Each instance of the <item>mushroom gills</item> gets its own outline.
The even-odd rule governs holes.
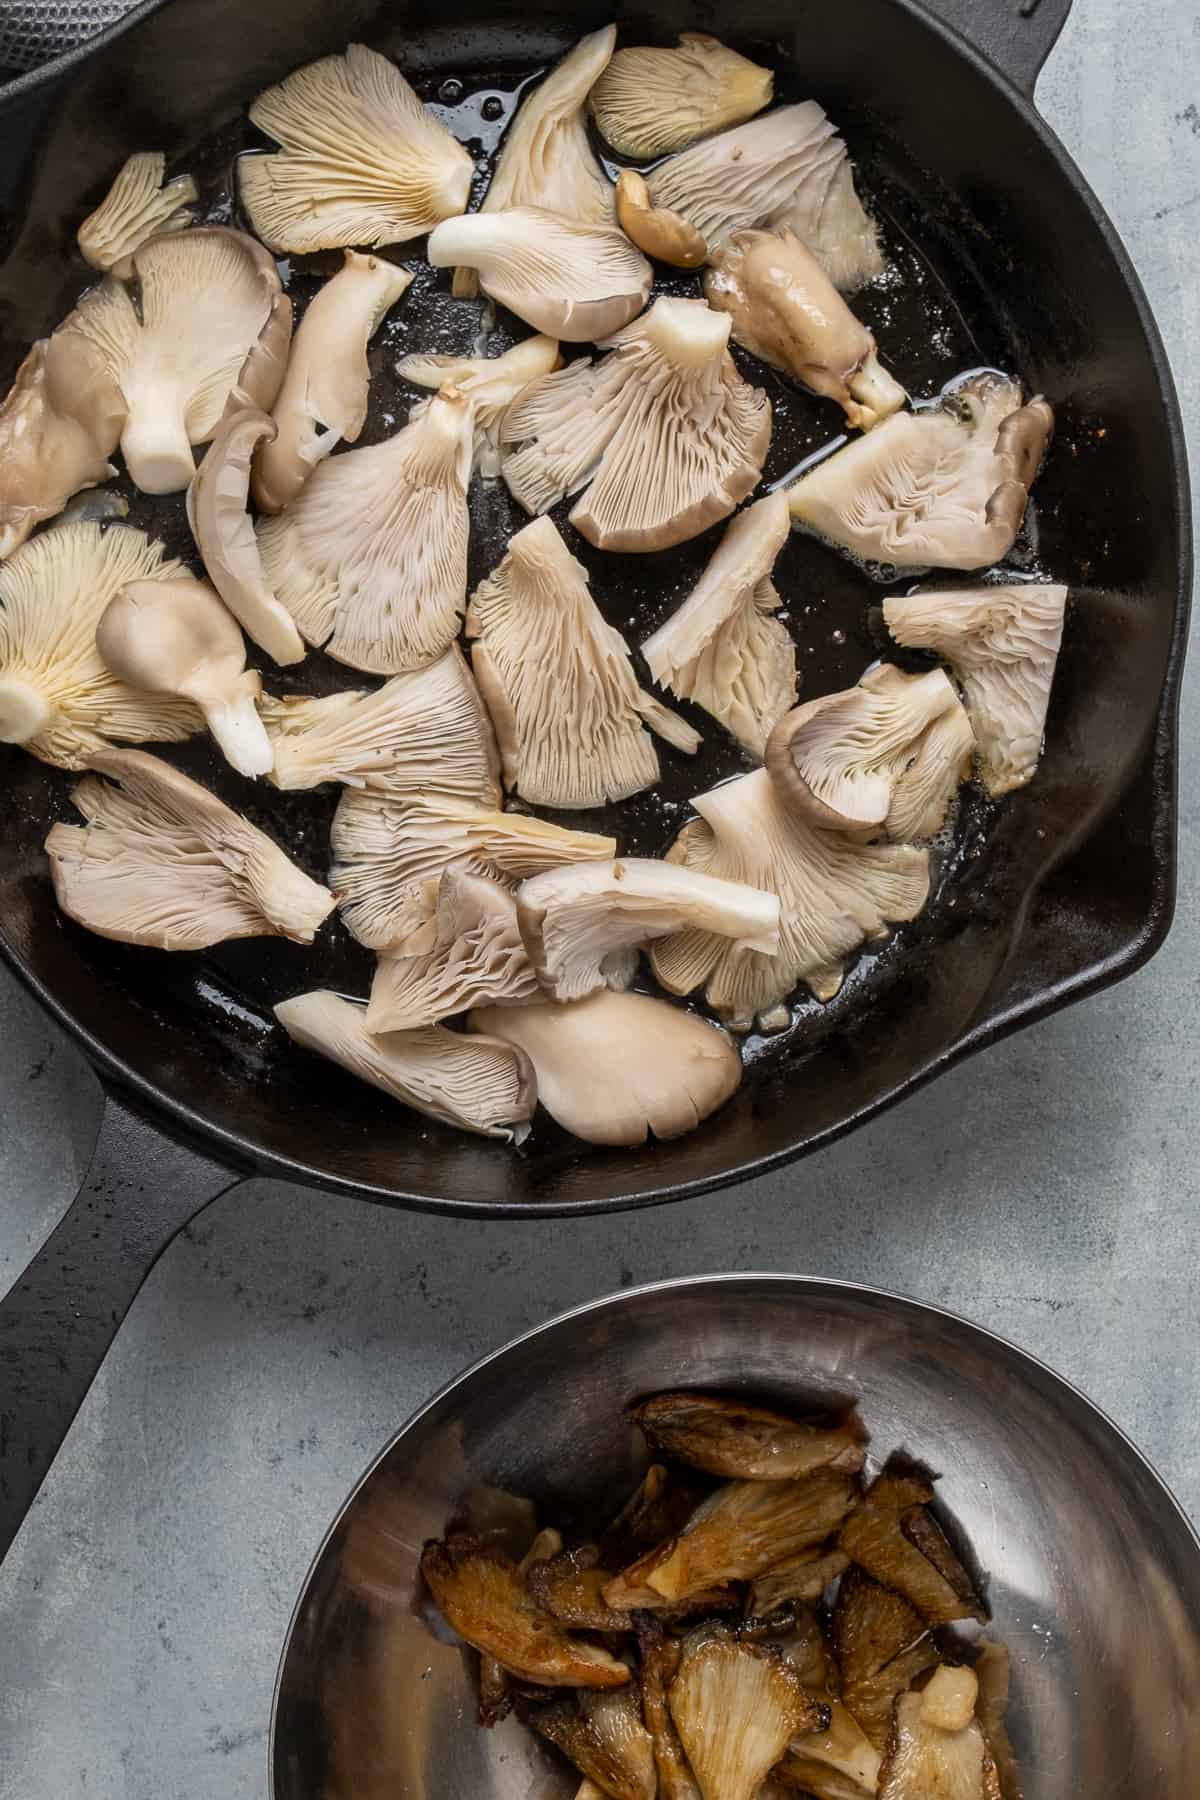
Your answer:
[[[828,1724],[829,1708],[806,1692],[796,1671],[775,1650],[741,1641],[723,1627],[699,1627],[683,1643],[679,1670],[669,1688],[668,1699],[672,1719],[704,1800],[755,1800],[761,1785],[793,1736]]]
[[[880,1585],[854,1566],[841,1578],[831,1620],[831,1631],[840,1680],[842,1700],[878,1752],[883,1753],[889,1742],[895,1698],[908,1691],[913,1682],[940,1660],[924,1620],[903,1597]]]
[[[452,865],[423,885],[410,913],[406,941],[393,955],[381,950],[372,987],[365,1025],[370,1032],[416,1029],[470,1009],[503,1002],[510,1004],[539,999],[538,981],[521,938],[513,895],[506,886],[471,871],[470,864]],[[424,908],[424,922],[419,920],[418,907]]]
[[[191,221],[191,205],[199,196],[194,177],[184,174],[164,183],[166,159],[163,153],[145,152],[132,154],[121,167],[102,203],[79,226],[76,239],[84,259],[93,267],[105,272],[154,236],[185,229]]]
[[[578,1698],[561,1698],[523,1708],[522,1716],[535,1732],[565,1755],[582,1775],[612,1800],[655,1800],[657,1781],[653,1744],[643,1722],[640,1704],[629,1686],[606,1692],[582,1692]]]
[[[875,1579],[904,1596],[930,1626],[943,1626],[962,1620],[986,1621],[987,1613],[970,1577],[927,1508],[933,1497],[933,1486],[918,1475],[888,1465],[870,1487],[861,1508],[846,1523],[839,1542],[849,1557]]]
[[[449,354],[413,353],[396,362],[395,374],[414,385],[435,390],[449,382],[473,401],[475,427],[473,467],[486,481],[498,478],[501,472],[500,425],[506,410],[533,381],[562,365],[557,340],[538,334],[522,341],[500,356],[461,358]]]
[[[633,46],[617,52],[591,91],[590,106],[600,133],[616,152],[636,160],[649,160],[681,149],[728,126],[744,122],[772,101],[774,75],[703,32],[683,32],[676,47]]]
[[[487,1038],[471,1038],[436,1024],[420,1030],[373,1035],[366,1029],[365,1006],[323,989],[282,1001],[273,1011],[293,1041],[339,1064],[351,1074],[431,1118],[491,1138],[520,1143],[527,1134],[536,1103],[536,1089],[529,1062],[510,1046]]]

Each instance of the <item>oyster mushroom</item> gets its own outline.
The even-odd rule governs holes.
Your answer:
[[[417,353],[402,358],[395,364],[395,372],[403,379],[417,386],[436,389],[449,381],[475,404],[473,468],[486,479],[497,479],[502,469],[498,434],[504,413],[531,382],[561,366],[558,341],[540,334],[527,338],[498,357],[463,358],[433,353]]]
[[[781,602],[770,573],[791,528],[785,496],[773,492],[746,509],[731,521],[690,597],[641,647],[653,679],[679,697],[691,700],[717,718],[750,754],[762,760],[770,730],[794,703],[797,685],[795,645],[786,627],[773,615]]]
[[[537,1603],[557,1619],[577,1629],[623,1632],[629,1629],[628,1616],[604,1603],[602,1591],[612,1573],[599,1565],[599,1548],[594,1545],[583,1545],[574,1550],[564,1551],[531,1567],[527,1574],[527,1587]]]
[[[106,272],[154,236],[186,229],[191,219],[190,204],[198,199],[197,184],[189,174],[164,183],[166,157],[161,153],[136,153],[126,160],[101,204],[81,223],[76,236],[81,254],[92,267]]]
[[[699,232],[678,214],[651,206],[645,178],[633,169],[621,170],[616,183],[616,208],[618,221],[628,238],[649,257],[685,269],[697,268],[705,262],[708,247]]]
[[[291,329],[291,309],[270,254],[245,234],[224,227],[205,227],[153,238],[121,263],[97,286],[84,295],[62,330],[81,336],[99,350],[129,409],[119,440],[131,478],[144,493],[161,494],[186,489],[196,470],[191,446],[210,440],[231,398],[269,410],[282,379]]]
[[[366,347],[385,314],[405,294],[413,278],[410,272],[380,257],[346,249],[342,269],[321,287],[305,312],[295,336],[284,379],[273,409],[276,433],[262,438],[255,457],[252,485],[254,502],[261,512],[276,514],[293,500],[316,467],[340,442],[356,443],[366,420],[370,374]]]
[[[131,527],[83,523],[58,526],[26,544],[0,570],[0,742],[17,743],[42,760],[69,769],[82,769],[113,742],[180,741],[203,729],[203,716],[193,703],[133,688],[109,670],[96,647],[96,627],[108,604],[130,581],[170,581],[187,574],[180,562],[164,557],[162,547]]]
[[[605,621],[590,594],[587,572],[570,553],[551,520],[539,518],[515,534],[501,563],[470,597],[465,629],[472,642],[472,666],[498,736],[505,784],[535,806],[585,808],[623,799],[658,781],[659,761],[645,725],[690,754],[700,745],[698,734],[638,686],[623,638]]]
[[[213,738],[232,767],[245,776],[256,777],[271,770],[274,751],[255,706],[261,691],[260,677],[245,667],[245,644],[236,622],[209,585],[184,572],[170,579],[130,581],[109,603],[96,628],[96,647],[109,670],[130,686],[158,695],[189,701],[201,709]]]
[[[494,1657],[504,1669],[522,1680],[544,1687],[617,1688],[629,1682],[629,1668],[596,1644],[573,1636],[532,1601],[517,1565],[501,1553],[469,1537],[452,1535],[443,1541],[429,1540],[421,1553],[421,1571],[442,1614],[455,1631],[476,1648]],[[474,1040],[458,1039],[467,1046]]]
[[[879,362],[874,336],[854,316],[812,252],[788,226],[776,231],[746,230],[735,232],[713,255],[704,281],[708,304],[731,315],[734,340],[757,357],[795,377],[810,390],[842,405],[849,426],[867,431],[904,405],[908,395]]]
[[[773,729],[766,750],[766,768],[784,804],[798,816],[820,827],[871,828],[883,825],[891,809],[896,783],[912,760],[920,740],[935,720],[959,705],[953,686],[939,669],[918,677],[886,664],[857,686],[808,702],[785,716]]]
[[[519,1143],[525,1136],[537,1100],[529,1062],[510,1046],[485,1038],[472,1039],[437,1025],[422,1030],[373,1036],[366,1029],[364,1007],[328,990],[315,990],[286,1000],[273,1008],[277,1019],[294,1042],[333,1061],[357,1077],[429,1117],[489,1137]]]
[[[613,190],[590,146],[585,108],[589,91],[610,60],[616,40],[616,26],[612,25],[583,37],[533,91],[524,97],[506,133],[481,211],[487,213],[528,206],[543,208],[586,224],[611,224],[613,213]],[[453,291],[457,297],[472,297],[479,289],[474,269],[456,269]]]
[[[859,1569],[851,1568],[841,1579],[831,1621],[832,1638],[839,1670],[842,1700],[877,1752],[883,1753],[889,1741],[895,1699],[940,1658],[923,1620],[902,1596],[879,1585]]]
[[[780,1652],[797,1672],[806,1690],[827,1705],[828,1724],[795,1736],[772,1774],[786,1791],[799,1789],[819,1800],[873,1800],[882,1758],[840,1697],[840,1678],[815,1606],[811,1600],[795,1610],[793,1627],[779,1642]]]
[[[849,1566],[849,1559],[842,1550],[819,1548],[805,1550],[775,1565],[753,1583],[747,1605],[749,1618],[771,1622],[771,1615],[783,1608],[820,1600],[829,1587]]]
[[[239,195],[256,232],[272,250],[302,253],[352,245],[379,247],[417,238],[467,205],[474,166],[468,153],[420,100],[393,62],[361,44],[351,44],[345,52],[306,65],[258,96],[249,111],[252,122],[282,146],[276,153],[243,155],[238,162]]]
[[[155,757],[133,750],[106,750],[93,755],[90,772],[73,791],[71,800],[87,821],[84,826],[54,824],[45,842],[57,903],[66,915],[103,938],[165,950],[200,950],[232,939],[276,935],[309,945],[335,903],[332,894],[308,877],[272,840],[198,784]]]
[[[880,273],[884,265],[875,226],[858,200],[847,148],[818,103],[810,101],[777,109],[665,159],[647,178],[652,205],[678,212],[705,237],[711,255],[736,232],[745,228],[790,229],[805,243],[836,287],[849,292]]]
[[[461,266],[476,271],[483,292],[541,332],[566,342],[603,340],[630,322],[645,306],[653,283],[652,267],[615,224],[587,224],[543,207],[515,206],[502,211],[474,213],[443,221],[430,235],[426,252],[433,267]]]
[[[498,758],[490,723],[462,654],[454,643],[438,660],[422,669],[393,677],[376,691],[347,690],[322,697],[264,695],[259,708],[274,750],[273,784],[283,790],[308,789],[329,781],[396,794],[436,791],[491,805],[499,804]]]
[[[276,434],[273,419],[255,407],[247,406],[230,411],[219,424],[188,489],[186,505],[190,527],[210,579],[226,605],[248,635],[282,667],[304,659],[305,645],[289,612],[269,589],[263,569],[258,542],[247,508],[251,463],[257,448]]]
[[[541,871],[575,861],[609,859],[616,851],[614,838],[567,830],[535,817],[497,811],[455,797],[432,792],[410,797],[346,790],[333,819],[331,842],[335,863],[331,879],[349,932],[369,948],[394,952],[409,944],[414,930],[425,931],[428,920],[420,889],[453,863],[464,862],[474,872],[516,882]]]
[[[659,1142],[677,1137],[693,1129],[726,1101],[741,1080],[740,1058],[721,1032],[701,1018],[644,995],[602,990],[571,1004],[522,1005],[478,1009],[470,1014],[470,1028],[503,1037],[524,1049],[535,1067],[540,1103],[563,1128],[589,1143],[637,1146],[652,1132]],[[622,1601],[610,1598],[611,1583],[604,1597],[616,1606]]]
[[[633,1689],[625,1687],[608,1692],[582,1693],[578,1699],[559,1698],[542,1705],[530,1705],[522,1716],[537,1734],[560,1750],[609,1800],[655,1800],[657,1779],[652,1741],[643,1722],[641,1708]]]
[[[371,673],[393,674],[421,667],[443,654],[458,632],[466,599],[468,518],[467,499],[472,440],[472,407],[468,398],[449,385],[413,412],[406,427],[383,443],[351,451],[320,464],[285,513],[259,522],[258,541],[265,577],[307,641],[343,663]]]
[[[618,153],[636,160],[649,160],[686,147],[696,140],[748,119],[772,101],[774,81],[772,71],[759,67],[705,33],[682,33],[676,48],[637,46],[618,51],[591,91],[590,106],[601,135]]]
[[[704,1800],[755,1800],[762,1782],[794,1736],[828,1724],[828,1707],[807,1694],[795,1669],[772,1649],[742,1641],[723,1627],[700,1627],[684,1642],[679,1669],[667,1694],[671,1716]]]
[[[885,601],[884,619],[897,643],[937,651],[951,665],[963,686],[968,717],[979,749],[983,782],[995,798],[1030,782],[1040,759],[1051,689],[1062,635],[1068,591],[1064,585],[1032,582],[1015,585],[914,594]]]
[[[631,1415],[652,1447],[671,1458],[723,1478],[767,1481],[797,1479],[822,1466],[853,1473],[863,1468],[866,1433],[854,1411],[836,1426],[816,1425],[731,1397],[692,1392],[662,1392],[630,1409]]]
[[[1022,406],[1020,385],[989,373],[969,380],[932,405],[893,416],[872,432],[823,460],[786,490],[794,522],[859,559],[905,568],[935,567],[977,569],[1002,559],[1013,546],[1053,424],[1053,411],[1042,397]]]
[[[918,740],[913,758],[895,780],[884,833],[894,843],[915,843],[934,837],[945,824],[961,783],[970,778],[975,748],[975,736],[967,713],[956,695],[954,703],[934,719]],[[861,685],[866,685],[874,677],[866,677]]]
[[[539,998],[538,981],[521,940],[512,891],[499,883],[472,872],[469,866],[451,866],[421,886],[419,901],[414,900],[412,929],[403,948],[393,955],[381,953],[372,986],[365,1026],[372,1032],[416,1029],[473,1008],[503,1002],[513,1003]],[[417,924],[417,904],[425,911],[423,923]]]
[[[933,1486],[916,1476],[885,1468],[868,1490],[861,1509],[844,1525],[839,1543],[853,1561],[876,1580],[902,1594],[930,1625],[938,1626],[968,1619],[985,1622],[986,1611],[969,1575],[926,1507],[933,1498]]]
[[[600,346],[610,352],[594,364],[583,359],[532,384],[505,417],[501,442],[518,447],[504,460],[503,475],[514,497],[531,513],[543,513],[565,496],[587,487],[570,514],[571,523],[599,549],[653,551],[686,541],[730,513],[758,482],[770,439],[772,409],[765,393],[744,383],[727,351],[730,321],[696,300],[663,298],[643,316]]]
[[[554,1001],[574,1001],[605,986],[628,988],[636,970],[639,946],[685,927],[711,931],[744,947],[770,954],[777,948],[779,906],[776,897],[736,883],[715,880],[658,860],[634,857],[553,870],[524,882],[516,895],[520,932],[542,988]]]
[[[727,942],[694,930],[658,941],[649,953],[656,977],[669,991],[686,995],[705,982],[709,1003],[733,1029],[748,1030],[756,1016],[774,1024],[774,1010],[804,981],[817,999],[830,1000],[841,985],[845,961],[864,940],[885,936],[885,924],[915,918],[929,893],[929,853],[914,846],[865,844],[838,832],[822,831],[789,813],[764,769],[721,786],[692,802],[700,817],[685,828],[667,857],[702,871],[777,893],[781,903],[781,948],[774,957],[738,952]]]
[[[679,1669],[681,1647],[677,1639],[667,1637],[656,1620],[644,1620],[637,1629],[641,1663],[641,1684],[644,1720],[651,1737],[658,1780],[660,1800],[699,1800],[699,1792],[683,1751],[668,1704],[667,1693]]]
[[[704,1496],[702,1490],[679,1469],[671,1470],[661,1463],[652,1463],[641,1481],[604,1532],[600,1542],[601,1559],[606,1565],[621,1567],[635,1559],[646,1549],[681,1530]]]
[[[941,1666],[921,1692],[905,1694],[897,1701],[892,1736],[880,1775],[879,1800],[923,1800],[934,1794],[946,1800],[997,1800],[1000,1792],[995,1770],[982,1729],[973,1715],[975,1677],[970,1670]]]
[[[643,1584],[673,1602],[725,1581],[750,1581],[803,1549],[821,1544],[838,1529],[860,1500],[859,1484],[852,1474],[823,1466],[796,1480],[766,1482],[739,1480],[725,1484],[702,1503],[678,1536],[654,1547],[618,1578],[623,1584]]]
[[[0,407],[0,559],[11,555],[29,536],[35,526],[61,512],[73,495],[117,475],[108,459],[115,450],[126,418],[126,403],[99,350],[79,334],[62,329],[34,343],[18,369],[12,387]]]

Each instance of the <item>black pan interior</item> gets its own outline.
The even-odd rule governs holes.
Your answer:
[[[270,1016],[273,1001],[313,985],[365,993],[371,961],[336,922],[312,951],[268,939],[177,957],[103,943],[58,917],[40,849],[50,819],[70,816],[70,778],[15,751],[0,751],[6,798],[5,853],[0,864],[0,933],[9,952],[106,1057],[223,1136],[230,1153],[390,1197],[480,1207],[587,1207],[724,1181],[836,1131],[969,1043],[1147,953],[1170,915],[1169,745],[1155,745],[1176,618],[1182,531],[1168,407],[1137,302],[1097,220],[1040,133],[983,73],[894,0],[786,7],[755,3],[617,11],[626,41],[671,40],[679,28],[708,28],[777,70],[781,99],[819,98],[847,135],[864,195],[883,223],[891,270],[857,301],[891,367],[917,397],[980,365],[1007,369],[1055,402],[1058,431],[1013,565],[1070,582],[1073,594],[1042,767],[1033,787],[995,807],[967,788],[954,835],[939,849],[936,894],[922,918],[858,960],[833,1004],[800,1003],[782,1037],[748,1041],[745,1085],[729,1107],[682,1143],[626,1152],[586,1151],[542,1117],[520,1153],[412,1117],[289,1044]],[[243,113],[256,88],[355,36],[391,52],[478,153],[481,183],[518,89],[611,10],[459,6],[449,29],[418,8],[298,7],[281,0],[178,0],[87,69],[59,103],[0,118],[10,252],[0,282],[0,357],[5,375],[87,284],[73,231],[130,150],[160,146],[202,179],[205,216],[230,220],[235,155],[261,143]],[[794,536],[775,573],[799,645],[803,697],[850,684],[885,647],[877,585],[825,547]],[[396,356],[416,347],[469,351],[479,309],[454,301],[411,244],[391,253],[418,274],[375,342],[369,443],[396,429],[414,395],[391,372]],[[594,552],[567,530],[605,612],[636,646],[692,586],[720,531],[661,556],[619,557]],[[747,766],[701,713],[707,743],[695,760],[664,748],[662,787],[615,810],[563,821],[614,832],[624,850],[658,854],[687,816],[688,796]],[[279,837],[310,872],[322,879],[335,792],[283,796],[241,780],[202,743],[165,753]],[[767,478],[773,482],[838,434],[840,414],[739,353],[744,369],[770,390],[776,417]],[[491,568],[522,517],[501,484],[473,486],[472,582]],[[185,556],[191,549],[179,497],[150,501],[123,483],[131,518]],[[295,670],[265,672],[274,691],[327,692],[359,678],[313,653]],[[292,260],[289,288],[300,310],[338,254]],[[525,331],[501,314],[499,347]],[[695,292],[688,276],[660,286]]]

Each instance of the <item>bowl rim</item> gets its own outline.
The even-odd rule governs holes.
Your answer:
[[[620,1288],[563,1310],[480,1356],[444,1383],[398,1427],[360,1473],[323,1535],[311,1558],[289,1618],[275,1676],[266,1741],[268,1800],[280,1800],[275,1781],[277,1732],[284,1675],[303,1608],[316,1573],[328,1547],[364,1487],[398,1444],[453,1392],[515,1350],[559,1326],[621,1304],[680,1290],[727,1288],[739,1283],[770,1284],[780,1289],[822,1294],[866,1296],[913,1312],[942,1319],[1002,1351],[1077,1402],[1113,1437],[1117,1447],[1157,1488],[1200,1562],[1200,1531],[1150,1459],[1115,1421],[1076,1385],[1041,1358],[998,1333],[952,1309],[918,1297],[858,1281],[789,1271],[752,1269],[720,1271],[667,1278]]]

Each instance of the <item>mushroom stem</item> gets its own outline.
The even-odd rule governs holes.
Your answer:
[[[0,679],[0,742],[23,744],[42,733],[49,724],[55,710],[33,684],[15,677]]]
[[[867,431],[896,412],[904,405],[907,398],[905,390],[879,362],[877,351],[872,349],[858,369],[848,376],[846,385],[857,408],[857,418],[847,409],[849,423]]]
[[[658,304],[650,309],[645,320],[645,335],[676,366],[682,368],[705,368],[727,348],[732,323],[728,316],[700,306],[688,307]]]
[[[243,692],[233,698],[202,705],[210,732],[230,765],[241,774],[252,778],[267,774],[273,769],[274,750],[264,725],[256,709],[254,692]]]
[[[195,461],[183,417],[164,406],[137,408],[131,413],[120,441],[129,475],[143,493],[159,495],[178,492],[189,486],[195,474]]]

